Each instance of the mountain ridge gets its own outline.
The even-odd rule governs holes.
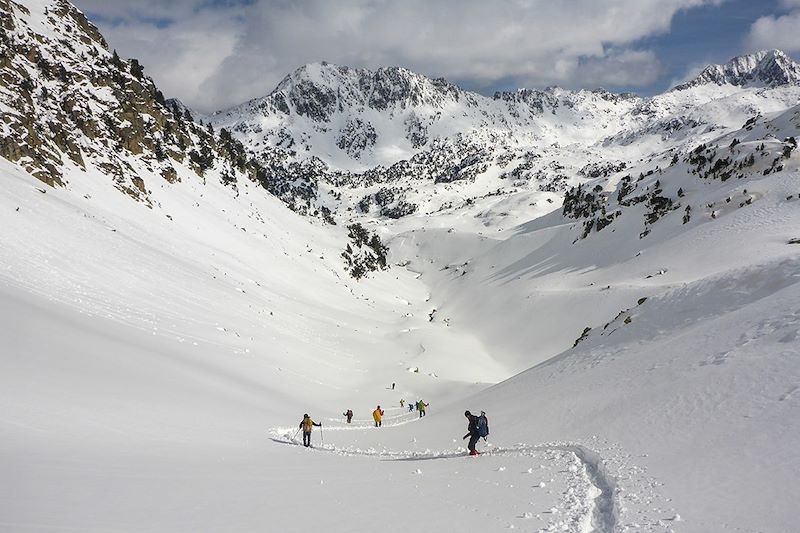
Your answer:
[[[779,49],[771,49],[734,57],[724,64],[712,64],[707,66],[694,78],[673,88],[672,90],[684,90],[704,84],[714,84],[719,85],[728,84],[741,87],[752,86],[775,87],[783,85],[800,85],[800,65]]]
[[[151,186],[161,180],[204,179],[208,171],[235,190],[240,179],[256,182],[296,212],[316,216],[329,223],[377,217],[385,220],[432,213],[469,213],[477,218],[499,198],[523,198],[538,211],[555,207],[566,190],[599,173],[610,176],[642,159],[652,159],[667,151],[687,152],[720,132],[737,130],[748,119],[780,110],[800,97],[800,87],[793,84],[797,64],[779,50],[738,57],[726,65],[706,68],[707,73],[734,72],[741,78],[768,79],[775,83],[766,87],[720,85],[699,76],[694,86],[648,98],[603,90],[522,89],[485,96],[465,90],[443,79],[431,79],[402,67],[356,68],[321,62],[300,66],[267,95],[210,116],[195,115],[178,100],[166,100],[135,59],[124,61],[107,49],[101,34],[66,0],[31,2],[34,15],[21,15],[22,5],[3,0],[9,11],[2,23],[13,28],[17,18],[25,28],[4,44],[14,68],[5,67],[3,75],[27,97],[0,90],[0,101],[10,120],[0,141],[3,156],[22,164],[50,185],[65,185],[62,168],[97,166],[125,193],[148,205]],[[101,122],[76,103],[84,101],[110,112]],[[76,45],[60,49],[64,35],[72,35]],[[86,78],[90,85],[73,83]],[[35,75],[19,77],[23,70]]]
[[[592,93],[605,96],[611,99],[648,99],[632,92],[617,93],[600,87],[593,88],[565,89],[555,85],[542,88],[520,87],[512,90],[496,91],[490,96],[462,89],[444,78],[434,78],[419,74],[405,67],[395,66],[385,66],[374,68],[354,67],[322,61],[303,64],[286,76],[267,94],[230,107],[215,111],[209,116],[216,116],[249,104],[260,102],[279,93],[292,93],[301,85],[310,84],[335,89],[348,77],[356,77],[359,81],[358,85],[362,90],[377,87],[369,82],[376,82],[379,88],[393,81],[405,82],[394,88],[403,90],[402,84],[411,94],[410,100],[403,103],[435,105],[439,102],[426,101],[419,97],[421,92],[408,90],[417,85],[427,85],[445,89],[441,92],[452,94],[456,100],[462,95],[508,101],[527,100],[533,95],[551,94],[557,91],[569,93]],[[666,91],[681,90],[708,83],[744,86],[753,81],[761,82],[770,87],[800,84],[800,65],[784,52],[778,49],[771,49],[735,56],[723,64],[708,64],[701,72],[690,80],[677,85]],[[387,104],[392,102],[392,98],[371,99],[367,96],[362,102],[382,110],[387,108]]]
[[[630,93],[619,94],[600,89],[571,90],[554,87],[495,92],[491,97],[463,90],[445,80],[429,78],[401,67],[382,67],[377,69],[353,68],[324,62],[312,63],[299,67],[266,96],[214,113],[211,117],[213,124],[240,132],[239,139],[252,138],[248,144],[259,143],[274,146],[298,145],[314,135],[313,130],[337,128],[343,141],[339,149],[346,153],[339,155],[333,147],[316,151],[306,143],[304,151],[336,166],[347,168],[348,160],[356,164],[351,167],[391,163],[415,153],[432,139],[446,137],[488,127],[498,129],[506,136],[511,129],[534,134],[541,129],[537,123],[564,109],[583,109],[594,116],[576,117],[576,121],[603,115],[633,113],[640,116],[648,113],[654,102],[665,102],[669,95],[706,85],[718,86],[725,80],[731,81],[730,85],[748,89],[747,80],[768,80],[770,89],[800,85],[800,66],[779,50],[738,56],[726,64],[708,66],[701,75],[660,95],[643,97]],[[369,156],[382,132],[368,111],[385,112],[387,119],[396,121],[401,114],[405,122],[404,146],[393,159]],[[697,104],[726,95],[721,93],[717,96],[698,93]],[[293,124],[293,116],[311,118],[312,125]],[[621,121],[618,126],[600,124],[602,128],[623,128],[631,126],[631,121]],[[448,122],[461,124],[448,130],[441,126]],[[362,138],[357,142],[348,142],[355,134]],[[612,111],[615,104],[622,104],[618,111]]]
[[[561,193],[581,180],[583,167],[611,167],[634,162],[629,153],[634,146],[649,159],[666,150],[687,151],[721,131],[734,131],[750,118],[783,109],[800,98],[800,85],[790,81],[767,87],[721,85],[699,78],[684,90],[672,90],[647,98],[630,93],[616,94],[603,89],[572,90],[555,87],[498,92],[489,97],[461,89],[445,81],[437,81],[399,67],[358,69],[326,63],[314,63],[298,68],[265,97],[217,113],[210,119],[215,127],[229,129],[255,158],[274,161],[276,149],[285,161],[314,161],[317,171],[312,180],[342,200],[325,203],[332,212],[373,216],[390,217],[447,210],[452,202],[436,200],[436,184],[449,184],[465,190],[480,182],[478,198],[499,190],[531,190],[531,204],[541,192]],[[751,56],[741,56],[730,65],[709,70],[734,70],[743,76],[752,71],[763,72],[772,59],[784,57],[787,70],[797,65],[781,52],[764,52]],[[402,79],[375,97],[375,86],[387,88],[386,80]],[[433,182],[423,188],[413,182],[419,178]]]

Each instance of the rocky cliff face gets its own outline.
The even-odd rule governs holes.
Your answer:
[[[374,70],[352,68],[323,62],[303,66],[284,79],[266,100],[272,100],[287,114],[295,113],[301,116],[306,116],[317,122],[328,120],[335,111],[347,108],[364,107],[379,111],[385,111],[395,108],[400,110],[423,106],[440,109],[451,103],[458,102],[463,92],[444,79],[432,80],[399,67],[385,67]],[[276,102],[287,102],[287,107]]]
[[[422,106],[441,109],[450,104],[458,102],[464,93],[455,86],[442,79],[432,80],[400,67],[385,67],[374,70],[354,68],[321,62],[304,65],[282,80],[275,90],[265,97],[253,100],[241,106],[217,113],[217,120],[249,114],[267,114],[276,113],[305,117],[316,123],[329,121],[335,113],[358,108],[368,108],[379,112],[395,109],[403,110]]]
[[[167,102],[136,59],[122,60],[115,52],[109,51],[103,37],[81,12],[66,0],[41,0],[19,3],[12,0],[0,0],[0,108],[3,117],[0,132],[0,155],[24,168],[32,175],[51,186],[68,186],[70,176],[96,169],[109,177],[117,188],[135,199],[149,204],[148,181],[155,179],[174,181],[180,179],[179,169],[185,168],[198,177],[214,165],[228,165],[231,176],[247,174],[245,153],[236,153],[238,142],[224,142],[211,130],[195,123],[186,109]]]

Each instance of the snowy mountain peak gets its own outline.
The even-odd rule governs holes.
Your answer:
[[[316,122],[326,122],[336,111],[356,107],[363,107],[381,111],[396,107],[403,109],[420,106],[440,108],[447,102],[459,100],[461,92],[456,86],[442,79],[433,80],[400,67],[381,67],[374,70],[337,65],[325,62],[305,64],[285,77],[271,93],[265,97],[234,108],[222,113],[235,114],[246,108],[272,109],[285,114],[295,114],[308,117]]]
[[[712,84],[721,85],[728,84],[741,87],[754,86],[761,86],[774,87],[786,85],[800,85],[800,65],[779,49],[761,51],[754,54],[738,56],[723,65],[709,65],[694,79],[686,83],[676,86],[673,90],[682,90],[701,85]]]

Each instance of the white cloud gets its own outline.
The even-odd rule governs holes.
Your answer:
[[[720,0],[574,0],[565,3],[548,0],[508,0],[493,2],[482,0],[404,0],[342,0],[335,2],[324,0],[260,0],[240,3],[232,8],[213,7],[207,0],[143,0],[139,2],[104,0],[76,0],[81,9],[104,16],[99,26],[122,55],[139,57],[167,95],[174,95],[203,110],[218,108],[268,93],[285,75],[304,63],[325,60],[335,63],[368,67],[399,65],[427,75],[468,81],[473,85],[489,86],[500,80],[511,80],[530,86],[561,85],[571,87],[593,87],[603,85],[646,85],[657,77],[660,67],[654,53],[637,49],[636,42],[645,37],[668,32],[673,17],[678,11]],[[153,23],[161,19],[172,19],[176,22],[162,28]]]
[[[800,51],[800,9],[778,17],[771,16],[761,17],[752,24],[746,40],[747,47],[752,50],[756,50],[777,48],[787,52],[793,52]],[[799,5],[800,0],[791,0]],[[789,0],[784,0],[785,4]]]
[[[80,9],[86,12],[119,22],[129,22],[137,20],[149,20],[189,18],[209,3],[202,0],[141,0],[132,1],[110,0],[72,0]]]
[[[612,50],[600,57],[592,57],[579,63],[574,78],[581,79],[592,79],[594,84],[615,86],[648,85],[656,81],[661,72],[661,64],[653,51],[624,50]]]
[[[207,0],[144,0],[116,2],[107,0],[77,0],[76,5],[89,14],[100,28],[112,48],[117,49],[123,57],[135,57],[140,60],[147,74],[153,77],[164,94],[168,97],[177,96],[187,103],[200,105],[204,109],[214,108],[212,98],[201,92],[200,85],[217,74],[224,60],[233,53],[242,36],[241,17],[245,14],[242,8],[209,9]]]

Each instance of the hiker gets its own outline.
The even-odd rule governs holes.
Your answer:
[[[380,427],[382,424],[382,416],[384,415],[384,411],[381,408],[379,404],[376,409],[376,410],[373,411],[373,418],[375,422],[375,427]]]
[[[476,444],[480,437],[478,429],[478,417],[471,414],[469,410],[465,411],[465,416],[468,420],[468,433],[464,436],[462,440],[468,437],[470,438],[468,445],[469,455],[478,455],[481,453],[476,450]]]
[[[347,423],[350,424],[354,415],[353,414],[352,410],[348,409],[344,414],[343,412],[343,416],[347,417],[346,418]]]
[[[405,400],[403,399],[400,400],[400,405],[401,409],[404,408],[405,402]]]
[[[420,418],[426,415],[426,407],[430,405],[426,403],[422,400],[419,400],[417,407],[419,411],[419,416]]]
[[[415,404],[413,402],[409,402],[408,404],[408,408],[409,412],[413,412],[414,408],[415,408]]]
[[[311,433],[314,426],[322,427],[322,423],[316,423],[310,418],[308,414],[304,414],[303,419],[299,425],[299,426],[303,431],[303,445],[308,448],[311,444]]]
[[[395,384],[393,381],[391,388],[393,390],[395,390]]]

